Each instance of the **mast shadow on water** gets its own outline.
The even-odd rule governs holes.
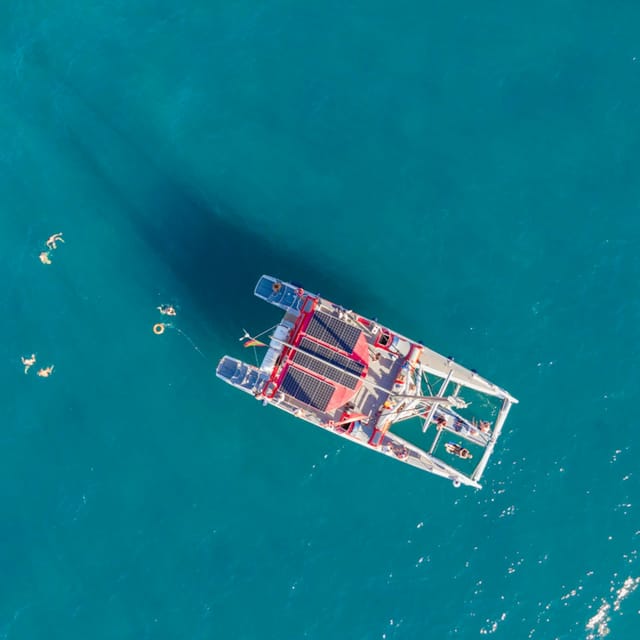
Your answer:
[[[78,118],[70,117],[63,124],[67,151],[89,172],[113,202],[121,220],[112,220],[134,228],[137,236],[180,283],[184,294],[198,309],[210,326],[228,330],[231,327],[239,329],[256,319],[256,315],[269,312],[246,292],[252,290],[261,274],[268,273],[297,283],[358,309],[373,303],[372,294],[363,283],[353,283],[340,267],[327,266],[326,257],[290,247],[301,246],[298,236],[271,238],[268,229],[256,230],[250,226],[250,217],[205,192],[206,185],[198,185],[196,180],[180,178],[181,167],[162,164],[152,153],[158,142],[135,135],[112,114],[92,102],[66,79],[59,79]],[[268,319],[257,316],[261,324]]]

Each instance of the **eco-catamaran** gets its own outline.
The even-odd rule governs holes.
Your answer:
[[[285,312],[283,317],[264,342],[245,333],[244,346],[267,348],[261,364],[256,366],[225,355],[217,366],[217,376],[233,386],[252,395],[266,405],[271,405],[364,447],[452,481],[455,486],[466,485],[481,488],[480,481],[512,405],[518,401],[506,391],[456,362],[387,328],[377,321],[363,317],[301,287],[264,274],[256,284],[255,295]]]

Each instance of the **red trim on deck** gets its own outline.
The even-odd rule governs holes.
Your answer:
[[[358,360],[364,364],[363,376],[361,377],[366,377],[368,369],[370,356],[369,352],[369,348],[367,340],[364,334],[361,334],[356,343],[354,349],[353,354],[347,354],[351,356],[351,359]]]
[[[328,425],[335,430],[344,433],[351,433],[353,430],[356,422],[367,417],[366,414],[360,413],[352,413],[349,411],[343,411],[338,421],[334,423],[331,420]]]
[[[289,366],[293,366],[311,376],[328,384],[334,388],[334,392],[324,412],[330,414],[348,402],[358,393],[368,372],[369,360],[369,349],[365,334],[360,334],[352,353],[345,352],[313,336],[307,335],[306,331],[316,311],[318,299],[308,295],[300,308],[304,309],[308,302],[312,301],[309,311],[301,311],[292,331],[289,341],[293,348],[285,346],[282,351],[280,358],[280,367],[274,367],[265,389],[269,389],[269,385],[274,387],[267,397],[273,397],[280,386]],[[298,348],[303,338],[307,339],[328,349],[334,353],[339,354],[364,365],[362,374],[354,389],[350,389],[301,366],[293,361],[294,350]]]
[[[301,309],[305,307],[310,300],[312,303],[309,311],[301,311],[291,331],[291,337],[289,343],[296,347],[305,328],[306,329],[314,314],[318,299],[311,296],[307,295],[302,304]],[[263,393],[263,397],[273,398],[281,383],[291,358],[292,349],[285,345],[278,359],[279,365],[274,367],[264,388],[268,389],[270,384],[274,382],[275,386],[270,394]]]
[[[374,348],[382,349],[390,352],[391,345],[392,346],[395,335],[386,328],[382,327],[376,336],[376,340],[374,344]],[[389,336],[388,342],[384,345],[380,344],[380,341],[383,335]]]
[[[331,413],[351,400],[355,395],[358,389],[350,389],[341,385],[332,382],[328,380],[326,380],[329,384],[333,384],[335,391],[328,404],[326,410],[327,413]]]
[[[385,430],[380,430],[376,428],[373,432],[368,442],[372,447],[378,447],[382,442],[385,435]]]

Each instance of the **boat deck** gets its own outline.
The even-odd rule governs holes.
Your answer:
[[[284,317],[271,339],[262,367],[256,367],[227,356],[221,360],[216,374],[224,380],[263,401],[335,434],[419,468],[468,485],[479,487],[478,481],[497,438],[511,403],[517,401],[505,391],[457,363],[382,326],[294,285],[264,275],[256,285],[255,295],[285,311]],[[472,474],[463,473],[434,454],[443,434],[448,433],[487,450]],[[465,387],[501,400],[503,404],[494,429],[479,428],[476,422],[462,416],[457,407],[466,408],[458,392]],[[423,423],[421,447],[391,431],[393,424],[412,417],[419,417]],[[440,387],[435,396],[422,396],[422,375],[430,374],[440,380]]]

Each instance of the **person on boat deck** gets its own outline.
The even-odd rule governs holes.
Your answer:
[[[161,315],[176,316],[177,314],[176,309],[171,305],[164,304],[156,308],[160,311]]]
[[[473,457],[469,450],[463,447],[459,444],[450,442],[445,444],[445,449],[449,454],[457,456],[463,459],[470,459]]]
[[[442,429],[447,426],[447,422],[446,418],[442,415],[440,415],[435,418],[435,422],[439,430]]]
[[[409,453],[408,449],[404,446],[398,443],[390,442],[388,446],[390,451],[397,457],[400,459],[405,459],[408,457]]]

